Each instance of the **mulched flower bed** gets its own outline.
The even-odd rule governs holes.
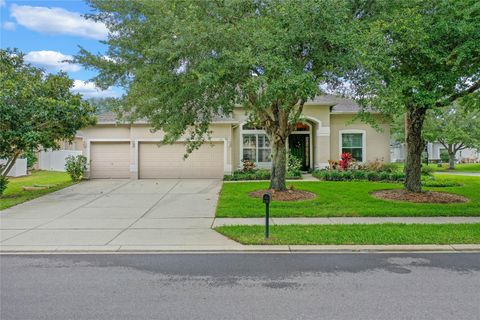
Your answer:
[[[438,192],[430,191],[418,193],[410,192],[405,190],[397,189],[391,189],[389,190],[382,190],[376,191],[371,193],[371,195],[378,199],[391,200],[404,201],[418,203],[457,203],[468,202],[469,199],[459,195],[446,193],[442,192]]]
[[[257,190],[259,191],[250,192],[249,195],[256,198],[262,198],[265,193],[268,192],[271,194],[271,199],[274,201],[298,201],[312,199],[316,197],[316,194],[307,191],[299,190],[288,190],[284,191],[266,190]]]

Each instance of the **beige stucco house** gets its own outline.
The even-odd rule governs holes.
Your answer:
[[[241,167],[242,160],[247,159],[253,160],[260,167],[270,167],[270,146],[265,131],[247,127],[244,109],[238,106],[230,116],[216,119],[211,124],[212,137],[211,142],[205,144],[184,160],[185,149],[184,138],[171,145],[159,144],[163,137],[163,132],[151,132],[149,125],[143,121],[132,124],[118,123],[113,112],[100,115],[96,125],[82,130],[84,153],[88,159],[89,167],[87,175],[91,178],[220,178]],[[302,160],[304,170],[326,167],[330,159],[338,160],[341,152],[346,151],[352,153],[357,160],[361,162],[378,159],[389,161],[390,154],[389,147],[389,124],[382,121],[378,114],[381,132],[362,122],[352,120],[359,109],[358,105],[352,100],[326,95],[307,102],[304,107],[302,122],[297,125],[297,130],[291,134],[288,141],[290,151]]]

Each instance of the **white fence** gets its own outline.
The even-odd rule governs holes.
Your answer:
[[[38,159],[38,165],[40,170],[55,171],[65,171],[65,167],[66,157],[71,155],[73,156],[82,155],[82,151],[62,150],[58,150],[56,151],[44,151],[40,152]]]
[[[7,175],[7,176],[12,177],[16,177],[23,176],[27,175],[27,160],[25,159],[17,159],[14,165],[10,170]],[[4,160],[0,160],[1,165],[7,162]]]

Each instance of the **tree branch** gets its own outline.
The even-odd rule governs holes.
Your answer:
[[[18,150],[10,160],[7,160],[7,164],[2,169],[1,175],[4,177],[6,177],[9,172],[14,165],[16,161],[20,154],[20,153]]]
[[[449,149],[448,144],[441,139],[438,140],[440,143],[441,144],[448,150]]]
[[[296,125],[296,121],[298,120],[301,115],[302,114],[305,101],[305,100],[302,99],[300,102],[299,106],[297,110],[294,115],[295,123],[291,124],[290,132],[291,130],[292,132]]]
[[[458,99],[474,92],[479,89],[480,89],[480,81],[477,81],[464,91],[458,92],[440,101],[436,102],[435,107],[442,107],[450,105],[450,104]]]
[[[460,143],[458,147],[454,147],[455,153],[458,151],[465,149],[466,149],[466,145],[465,147],[464,143]]]

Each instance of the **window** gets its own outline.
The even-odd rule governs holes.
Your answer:
[[[347,152],[351,154],[353,158],[359,162],[363,162],[364,150],[363,133],[342,133],[341,135],[342,139],[341,144],[341,153]]]
[[[244,131],[242,135],[242,160],[249,160],[253,161],[257,163],[267,163],[271,161],[271,157],[270,156],[271,152],[270,141],[265,133],[265,131],[254,128],[248,127],[246,125],[242,127]]]

